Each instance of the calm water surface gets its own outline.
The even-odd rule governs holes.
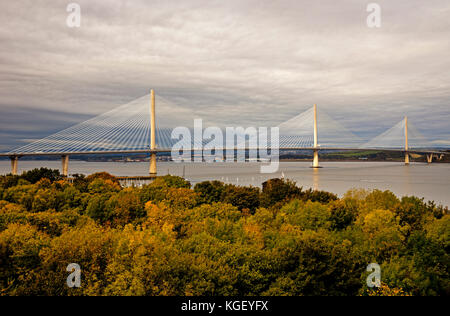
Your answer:
[[[268,179],[283,176],[294,181],[305,188],[311,188],[329,191],[341,195],[350,189],[355,188],[390,190],[399,196],[414,195],[446,205],[450,207],[450,164],[414,164],[407,166],[401,163],[381,162],[322,162],[323,169],[310,169],[310,162],[282,162],[278,172],[274,174],[259,174],[260,164],[256,163],[186,163],[158,162],[158,171],[160,175],[170,174],[182,176],[184,170],[186,178],[193,183],[209,180],[217,180],[234,184],[259,186]],[[70,174],[77,173],[90,174],[96,172],[105,171],[118,176],[131,176],[146,175],[148,171],[148,163],[85,162],[81,161],[71,161],[69,168]],[[59,161],[19,161],[19,172],[35,168],[44,167],[59,169],[61,164]],[[10,173],[10,161],[0,161],[0,174]]]

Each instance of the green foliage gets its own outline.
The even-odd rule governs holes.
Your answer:
[[[190,189],[191,185],[190,183],[182,178],[169,175],[165,176],[156,178],[152,183],[148,185],[144,185],[142,189],[140,194],[142,203],[146,204],[145,203],[149,201],[160,202],[166,199],[167,193],[169,189]]]
[[[436,216],[441,216],[443,215],[436,212],[436,208],[432,205],[426,205],[423,200],[416,197],[403,197],[400,203],[395,208],[396,213],[400,218],[402,224],[411,226],[414,229],[422,229],[425,224],[430,221]]]
[[[267,295],[332,295],[355,294],[361,284],[357,276],[363,268],[361,262],[352,257],[352,253],[350,245],[347,241],[343,243],[330,237],[326,231],[322,230],[318,232],[306,231],[296,236],[291,247],[281,248],[278,249],[279,255],[283,260],[282,264],[284,273],[280,274],[276,280],[264,294]]]
[[[16,294],[21,295],[32,282],[30,275],[40,268],[41,262],[39,255],[40,251],[50,244],[50,238],[45,234],[40,232],[34,227],[28,224],[9,224],[6,230],[0,232],[0,284],[2,289],[9,288],[9,294],[15,295]]]
[[[87,177],[78,175],[71,179],[62,179],[45,169],[22,176],[0,176],[0,295],[196,295],[200,296],[221,295],[231,296],[244,295],[449,295],[450,237],[450,217],[448,209],[414,197],[405,197],[400,200],[390,192],[353,190],[340,199],[329,192],[306,190],[287,180],[273,179],[265,182],[262,189],[229,185],[216,181],[198,183],[192,190],[190,183],[181,178],[172,176],[161,177],[142,187],[122,188],[115,177],[104,172]],[[381,265],[383,287],[377,290],[366,289],[367,265],[375,261]],[[67,265],[74,262],[80,264],[82,271],[82,286],[76,290],[66,287]]]
[[[316,190],[308,189],[303,193],[302,198],[304,201],[308,201],[324,203],[328,203],[334,201],[338,199],[337,195],[334,194],[329,192]]]
[[[74,174],[72,177],[72,181],[73,187],[80,191],[81,192],[88,192],[89,181],[84,175],[80,174]]]
[[[154,181],[161,181],[163,184],[169,188],[180,188],[188,189],[192,188],[190,182],[178,176],[167,175],[158,178]]]
[[[104,172],[98,172],[100,173],[95,173],[86,177],[86,181],[89,182],[93,182],[93,181],[98,179],[105,180],[105,181],[108,180],[114,183],[119,184],[119,183],[118,179],[114,176],[108,173]],[[81,178],[83,178],[82,176]]]
[[[271,179],[267,181],[262,184],[262,189],[261,204],[265,207],[269,207],[281,202],[285,202],[295,198],[302,198],[302,188],[298,188],[295,183],[289,180],[280,179],[276,178],[277,179]]]
[[[95,178],[89,183],[88,188],[88,192],[93,194],[97,193],[101,194],[106,192],[110,193],[119,192],[121,188],[119,184],[111,180],[105,180],[101,178]]]
[[[62,177],[59,171],[57,170],[50,169],[46,168],[41,168],[39,169],[35,169],[28,171],[25,172],[19,177],[33,184],[36,183],[42,179],[47,179],[52,182],[57,181],[62,179]]]
[[[106,204],[106,208],[109,214],[111,213],[114,224],[119,225],[125,225],[136,220],[145,216],[144,207],[141,202],[139,196],[134,190],[130,189],[126,189],[116,194],[112,195]]]
[[[395,195],[391,192],[389,191],[385,191],[375,190],[371,192],[370,192],[365,199],[365,208],[370,211],[378,209],[383,209],[387,210],[392,209],[399,203],[399,201]]]
[[[355,224],[356,228],[361,229],[362,232],[365,239],[364,244],[364,250],[367,254],[372,256],[377,261],[385,260],[387,258],[398,255],[404,248],[405,234],[409,229],[409,227],[401,226],[399,219],[392,211],[386,210],[375,210],[367,214],[360,216]]]
[[[249,187],[243,187],[227,184],[223,192],[221,200],[225,203],[228,203],[232,205],[237,207],[240,211],[247,210],[253,213],[259,205],[260,201],[260,192],[259,188]]]
[[[204,181],[206,182],[197,183],[194,187],[194,191],[198,193],[200,198],[203,203],[210,204],[221,201],[223,193],[225,190],[225,186],[222,182],[218,181]]]
[[[113,209],[109,207],[108,202],[112,196],[109,194],[98,194],[91,197],[87,206],[86,211],[86,215],[95,220],[103,224],[109,222],[113,219]]]
[[[31,211],[35,193],[37,192],[37,187],[29,184],[23,185],[19,184],[17,186],[11,187],[7,189],[3,192],[3,199],[9,202],[19,204],[23,206],[28,210]]]
[[[335,201],[330,203],[330,209],[331,213],[330,217],[331,223],[331,227],[336,230],[343,230],[345,229],[354,223],[357,217],[358,213],[358,207],[357,203],[353,200],[349,199],[343,199]]]
[[[194,191],[198,193],[201,202],[209,204],[219,202],[229,203],[230,204],[237,207],[241,211],[246,210],[253,213],[260,206],[260,191],[258,188],[237,186],[229,184],[226,185],[218,181],[206,181],[195,185]]]
[[[3,189],[7,189],[11,187],[17,186],[21,177],[17,175],[13,175],[9,174],[11,175],[1,176],[0,177],[0,187]]]
[[[302,187],[297,187],[295,182],[288,180],[274,178],[276,179],[271,179],[263,183],[263,186],[261,198],[261,205],[265,207],[271,207],[275,206],[278,207],[293,199],[300,199],[304,201],[310,201],[323,203],[327,203],[331,201],[337,200],[337,195],[328,192],[309,189],[304,192]]]
[[[316,230],[320,228],[329,228],[331,224],[329,220],[330,218],[330,212],[328,207],[319,203],[309,201],[305,203],[301,201],[297,200],[293,200],[282,208],[279,214],[277,214],[277,218],[283,223],[287,223],[291,225],[299,228],[303,230]]]

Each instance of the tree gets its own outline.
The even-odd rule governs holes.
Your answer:
[[[284,206],[277,215],[277,220],[283,223],[287,223],[293,225],[300,228],[304,230],[316,230],[320,228],[324,228],[328,229],[331,225],[330,220],[330,211],[328,207],[316,202],[307,201],[306,203],[299,200],[294,200]]]
[[[237,207],[241,211],[248,208],[252,213],[259,207],[260,199],[260,192],[259,188],[251,187],[241,187],[229,184],[228,183],[222,193],[222,197],[221,199],[224,203],[228,203],[232,205]]]
[[[72,175],[72,183],[75,188],[81,192],[88,192],[88,187],[90,182],[84,175],[80,174],[76,174]]]
[[[400,219],[400,223],[403,225],[409,225],[412,230],[418,230],[422,229],[425,224],[430,221],[434,219],[433,209],[430,210],[424,202],[423,200],[416,197],[403,197],[400,204],[399,202],[395,207],[396,214]]]
[[[225,189],[225,184],[219,181],[204,181],[206,182],[197,183],[194,187],[194,191],[198,193],[201,199],[202,203],[210,204],[221,201],[222,195]]]
[[[0,176],[0,187],[4,189],[7,189],[14,186],[17,186],[20,178],[21,177],[17,175],[13,175],[9,174],[10,175]]]
[[[304,192],[302,197],[304,201],[320,202],[321,203],[326,204],[333,201],[337,200],[338,198],[335,194],[324,191],[322,191],[309,189]]]
[[[392,211],[386,210],[376,210],[364,215],[360,216],[357,221],[357,225],[361,228],[366,240],[365,241],[367,251],[370,257],[375,258],[379,261],[399,254],[403,250],[405,238],[405,234],[409,227],[401,227],[399,218]]]
[[[169,205],[174,208],[181,209],[191,209],[199,204],[199,198],[198,194],[190,189],[182,188],[168,188],[166,192],[166,196],[163,200],[162,203]]]
[[[291,182],[279,179],[267,181],[263,189],[226,185],[218,181],[200,183],[191,189],[190,183],[178,177],[162,177],[141,188],[122,188],[115,177],[104,173],[89,177],[79,176],[71,183],[65,179],[52,180],[42,177],[33,184],[27,180],[10,176],[0,178],[0,295],[242,295],[398,295],[406,293],[414,295],[450,295],[449,277],[450,255],[450,215],[448,209],[414,197],[398,198],[390,192],[353,190],[340,199],[327,192],[309,190],[303,191]],[[366,284],[367,264],[375,261],[381,265],[383,286],[380,290],[368,290]],[[82,269],[82,288],[69,289],[66,285],[68,263],[78,263]]]
[[[105,207],[107,216],[102,220],[108,220],[112,221],[116,225],[123,226],[145,216],[144,206],[141,202],[138,194],[132,189],[128,188],[116,194],[112,195],[106,203]]]
[[[89,193],[100,193],[98,194],[107,193],[115,193],[120,191],[121,189],[120,185],[116,182],[108,179],[106,180],[100,178],[96,178],[88,185],[88,189]]]
[[[357,203],[353,200],[345,199],[341,199],[343,200],[339,200],[331,202],[329,207],[330,207],[331,214],[330,219],[332,223],[331,226],[334,229],[339,230],[343,230],[345,229],[354,223],[357,217],[358,213],[358,207]]]
[[[172,188],[179,188],[190,189],[191,187],[191,183],[183,178],[176,176],[168,175],[167,175],[160,177],[155,180],[156,181],[160,181],[164,183],[167,187]]]
[[[88,182],[92,182],[97,179],[108,180],[116,184],[120,184],[119,183],[118,179],[114,176],[106,172],[98,172],[100,173],[95,173],[86,177],[86,179]]]
[[[271,179],[263,183],[262,186],[261,205],[265,207],[269,207],[281,202],[286,202],[292,199],[298,198],[302,198],[302,188],[297,187],[295,183],[290,180],[287,180],[275,178],[276,179]]]
[[[33,271],[39,268],[41,263],[39,252],[50,244],[50,239],[45,235],[29,224],[10,224],[6,230],[0,232],[0,288],[10,288],[10,294],[21,295],[28,294],[40,285],[35,282],[35,278],[31,275]]]
[[[114,214],[114,210],[107,205],[107,204],[111,197],[111,194],[96,194],[90,198],[89,203],[86,209],[86,215],[99,222],[103,224],[108,222],[110,223],[113,219]]]
[[[189,182],[179,177],[168,175],[156,178],[152,183],[143,186],[140,192],[141,200],[143,204],[149,201],[159,202],[163,201],[166,197],[169,188],[178,189],[190,189],[191,186]]]
[[[32,211],[35,212],[41,212],[46,211],[52,209],[57,209],[58,205],[57,204],[57,199],[56,201],[57,194],[54,190],[46,189],[39,189],[34,196],[34,197],[32,205]]]
[[[35,169],[28,171],[25,172],[19,177],[33,184],[44,178],[48,179],[51,182],[57,181],[62,179],[63,178],[60,173],[59,170],[54,170],[46,168],[42,168],[38,169]]]

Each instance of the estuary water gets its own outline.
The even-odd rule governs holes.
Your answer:
[[[260,174],[260,163],[190,163],[158,162],[158,175],[169,174],[183,176],[194,184],[205,180],[217,180],[232,184],[260,186],[267,179],[281,177],[295,181],[298,185],[303,187],[324,190],[335,193],[341,196],[351,188],[390,190],[399,196],[413,195],[437,202],[446,206],[450,206],[450,164],[430,164],[414,163],[409,166],[395,162],[321,162],[323,169],[310,169],[311,162],[281,162],[278,173],[270,174]],[[87,174],[103,171],[119,176],[144,176],[148,174],[148,162],[96,162],[70,161],[69,170],[70,174],[78,173]],[[23,171],[41,167],[60,169],[61,165],[60,161],[19,161],[19,174]],[[0,161],[0,174],[9,173],[11,169],[9,161]]]

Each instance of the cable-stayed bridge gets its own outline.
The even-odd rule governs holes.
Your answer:
[[[211,139],[195,137],[181,141],[172,135],[175,127],[185,127],[192,135],[196,134],[194,124],[196,117],[192,112],[169,101],[162,97],[156,97],[152,89],[151,94],[132,101],[86,121],[39,140],[0,155],[10,157],[13,174],[17,174],[19,158],[26,156],[62,156],[62,174],[68,176],[69,155],[144,153],[150,153],[150,175],[156,175],[156,153],[161,152],[171,152],[174,145],[179,145],[193,152],[202,152]],[[310,150],[314,152],[313,167],[319,167],[319,150],[376,150],[405,152],[405,163],[409,164],[410,153],[427,153],[428,162],[432,162],[433,156],[444,153],[436,150],[406,118],[387,131],[367,142],[364,141],[315,105],[312,108],[278,125],[279,135],[277,143],[267,142],[263,146],[256,136],[247,135],[247,131],[239,128],[234,131],[237,139],[245,140],[230,147],[223,138],[214,149],[220,152],[240,149],[249,150],[268,149],[289,150]],[[202,128],[200,133],[202,136],[207,129]]]

